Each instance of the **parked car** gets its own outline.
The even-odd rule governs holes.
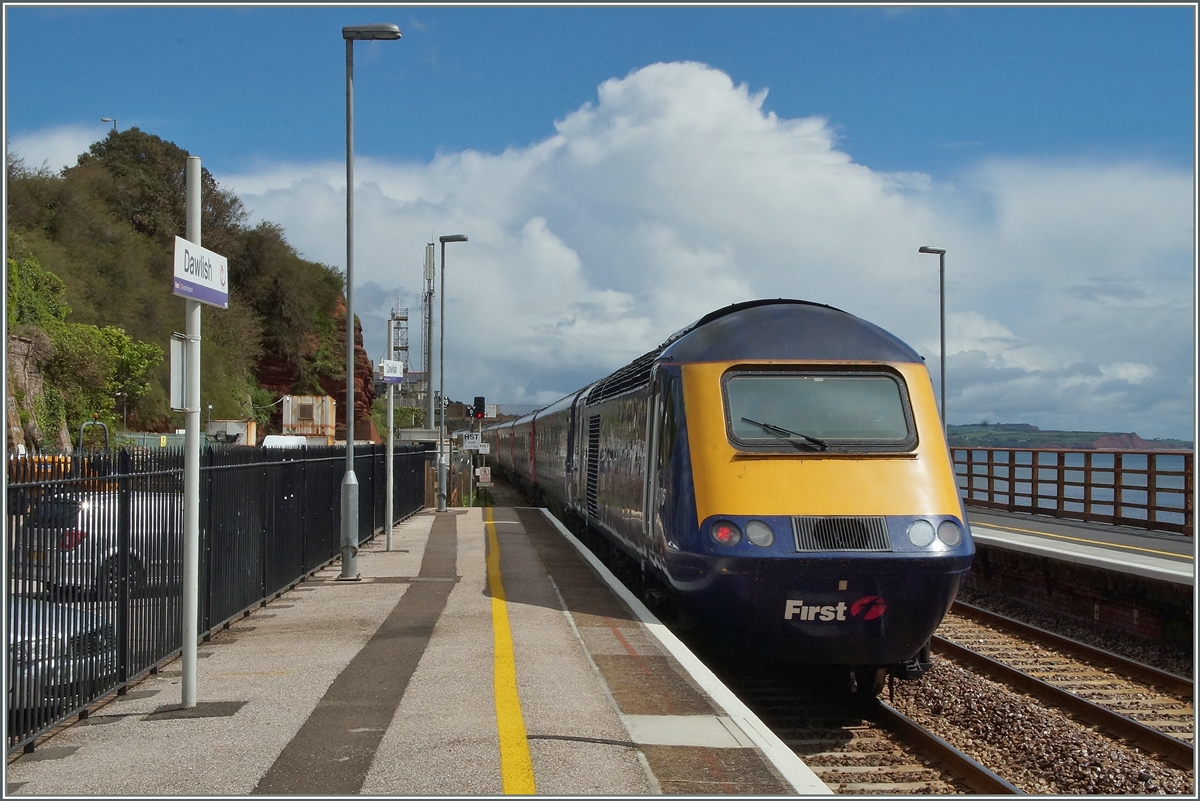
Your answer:
[[[284,449],[299,448],[307,447],[308,441],[305,436],[297,435],[277,435],[273,434],[265,436],[262,443],[262,447],[267,449],[278,448]]]
[[[79,496],[55,495],[42,498],[33,504],[19,526],[12,558],[13,576],[17,581],[37,581],[49,592],[93,590],[98,601],[116,599],[121,583],[119,497],[117,493],[104,492]],[[147,587],[180,583],[182,567],[182,494],[160,492],[135,492],[130,495],[128,576],[131,596],[141,594]]]
[[[7,678],[8,706],[9,710],[28,710],[51,709],[83,703],[113,683],[117,668],[117,639],[113,625],[103,617],[79,607],[15,595],[8,598],[8,673]]]

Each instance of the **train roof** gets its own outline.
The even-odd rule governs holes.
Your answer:
[[[751,301],[732,305],[708,314],[670,337],[661,347],[659,359],[678,362],[723,361],[742,359],[850,360],[897,362],[920,362],[921,358],[912,348],[882,328],[837,308],[803,300],[777,299]]]
[[[921,358],[911,347],[881,328],[847,312],[824,304],[792,299],[763,299],[733,304],[710,313],[672,335],[658,347],[595,383],[587,393],[588,402],[596,403],[647,385],[654,362],[671,361],[677,363],[763,359],[833,361],[921,362]]]

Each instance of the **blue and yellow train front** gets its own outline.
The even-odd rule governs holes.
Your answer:
[[[692,363],[663,368],[675,373],[682,407],[681,441],[662,460],[664,496],[676,499],[657,508],[659,565],[689,614],[723,636],[783,661],[886,667],[913,659],[939,625],[972,561],[974,551],[926,368],[921,363],[760,361]],[[691,485],[692,492],[670,492],[666,484]]]

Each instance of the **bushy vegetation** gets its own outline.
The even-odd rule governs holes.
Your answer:
[[[425,423],[425,409],[413,406],[403,405],[398,400],[393,402],[393,429],[423,427]],[[387,424],[387,411],[386,396],[382,395],[374,400],[372,408],[372,418],[381,436],[385,435]]]
[[[168,409],[169,364],[164,358],[172,331],[184,330],[184,300],[171,294],[174,237],[186,234],[186,151],[154,135],[133,128],[110,133],[61,173],[29,168],[13,153],[7,161],[8,217],[8,307],[10,332],[34,337],[45,387],[38,417],[42,431],[57,430],[56,418],[72,429],[94,415],[111,425],[127,414],[130,429],[165,431],[182,425],[182,416]],[[265,425],[279,392],[316,393],[345,379],[338,314],[344,278],[335,268],[305,260],[287,242],[280,227],[269,222],[250,227],[241,200],[202,169],[202,244],[229,259],[230,295],[228,310],[202,306],[202,407],[212,404],[212,418],[255,419]]]
[[[52,448],[55,434],[64,423],[73,432],[85,421],[96,419],[111,425],[116,419],[116,400],[135,405],[151,390],[151,376],[163,358],[163,350],[154,344],[135,340],[121,328],[69,322],[70,308],[63,300],[65,285],[56,275],[46,270],[33,257],[7,260],[7,295],[9,332],[25,336],[39,344],[35,349],[45,383],[41,395],[32,402],[44,450]],[[9,252],[19,251],[19,239],[9,236]]]

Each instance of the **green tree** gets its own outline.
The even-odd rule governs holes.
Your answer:
[[[419,407],[403,406],[394,403],[393,428],[410,428],[424,425],[425,410]],[[372,417],[377,429],[382,433],[386,432],[387,420],[386,397],[377,397],[372,404]]]
[[[150,133],[134,128],[107,134],[66,170],[31,169],[11,150],[7,158],[8,222],[21,247],[8,249],[19,265],[9,276],[10,289],[24,259],[36,261],[44,273],[62,280],[31,297],[17,297],[20,313],[10,319],[10,327],[46,317],[123,330],[135,342],[167,348],[172,330],[183,330],[183,301],[171,293],[173,236],[185,234],[187,151]],[[230,296],[229,309],[203,308],[202,403],[212,403],[214,416],[245,419],[262,415],[257,409],[281,392],[322,394],[322,387],[337,386],[344,382],[344,339],[339,335],[343,274],[331,267],[303,259],[285,239],[282,227],[266,221],[250,228],[241,200],[202,169],[201,190],[203,245],[229,258]],[[180,422],[167,403],[168,369],[161,357],[148,375],[134,368],[154,359],[150,350],[117,357],[116,392],[127,392],[131,425],[164,431]],[[80,405],[75,392],[47,400],[57,410]],[[82,344],[77,335],[66,345],[73,355]]]
[[[134,340],[125,330],[111,326],[101,327],[67,321],[72,309],[63,300],[64,282],[29,256],[8,259],[7,310],[10,331],[42,332],[50,344],[38,365],[44,380],[43,397],[33,403],[44,445],[48,445],[64,421],[69,431],[75,431],[84,421],[96,419],[107,424],[115,423],[115,398],[120,394],[135,403],[149,391],[151,377],[162,360],[163,350],[155,344]],[[19,250],[20,239],[9,236],[10,251]]]

